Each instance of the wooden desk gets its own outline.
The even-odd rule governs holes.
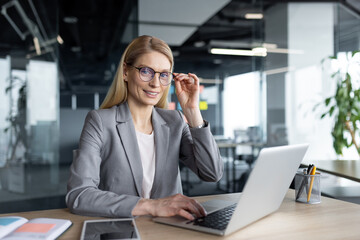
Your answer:
[[[294,190],[289,190],[279,210],[276,212],[226,237],[222,237],[165,225],[153,222],[149,216],[137,217],[136,221],[142,240],[175,239],[183,240],[186,239],[207,239],[205,240],[218,239],[296,239],[302,240],[307,239],[359,239],[360,235],[360,230],[359,226],[360,218],[360,205],[323,197],[321,204],[311,205],[294,202]],[[89,219],[99,219],[99,218],[79,216],[69,213],[68,209],[58,209],[56,210],[50,210],[8,214],[1,214],[0,216],[13,215],[22,216],[28,218],[45,217],[64,218],[72,220],[73,224],[59,239],[62,240],[72,240],[80,238],[83,221]],[[237,192],[232,194],[228,194],[212,196],[196,197],[197,200],[202,201],[208,200],[213,198],[229,200],[234,200],[240,196]]]
[[[311,163],[315,165],[318,170],[328,173],[355,181],[360,182],[360,160],[320,160],[316,161],[311,161],[303,162],[302,164],[307,166]]]

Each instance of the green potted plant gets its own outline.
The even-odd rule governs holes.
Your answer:
[[[334,116],[334,125],[331,133],[333,138],[333,147],[337,155],[343,155],[343,149],[346,148],[355,147],[360,157],[360,54],[360,50],[347,54],[346,60],[342,58],[342,62],[338,57],[334,56],[327,58],[337,65],[337,69],[331,76],[337,83],[335,94],[325,99],[323,103],[327,110],[321,115],[321,120],[327,115],[331,117]]]

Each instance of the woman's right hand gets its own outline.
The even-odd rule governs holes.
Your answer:
[[[178,215],[190,220],[194,220],[194,215],[197,217],[201,217],[206,216],[206,212],[204,208],[195,200],[181,194],[177,194],[172,196],[164,198],[158,199],[141,199],[138,203],[134,208],[132,212],[133,216],[140,215],[149,215],[163,217],[168,217]]]

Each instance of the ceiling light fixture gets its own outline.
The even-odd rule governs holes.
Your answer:
[[[304,50],[294,49],[278,48],[276,48],[272,49],[270,48],[266,50],[271,53],[293,54],[304,54]]]
[[[261,13],[246,13],[245,15],[245,19],[263,19],[263,14]]]
[[[256,56],[260,55],[261,56],[266,56],[267,54],[267,49],[263,47],[255,47],[257,48],[253,48],[252,50],[255,54]]]
[[[34,37],[33,40],[36,52],[37,55],[41,55],[41,49],[39,43],[39,41],[37,37]]]
[[[269,50],[269,49],[273,49],[278,48],[278,45],[274,43],[263,43],[262,46],[263,47]]]
[[[215,54],[223,55],[227,55],[246,56],[257,56],[264,57],[268,54],[267,53],[265,48],[255,48],[251,50],[235,49],[216,48],[211,48],[210,53]]]
[[[59,44],[63,44],[64,42],[60,35],[57,36],[57,41]]]

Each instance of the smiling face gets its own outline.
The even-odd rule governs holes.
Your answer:
[[[132,67],[124,64],[124,79],[127,83],[128,89],[128,98],[127,100],[129,104],[138,106],[139,107],[155,106],[159,101],[163,95],[168,86],[163,86],[160,82],[159,77],[159,73],[156,73],[153,79],[148,82],[144,82],[140,77],[139,70],[134,67],[149,67],[158,72],[171,72],[171,64],[167,57],[163,54],[155,51],[141,55],[134,63]]]

